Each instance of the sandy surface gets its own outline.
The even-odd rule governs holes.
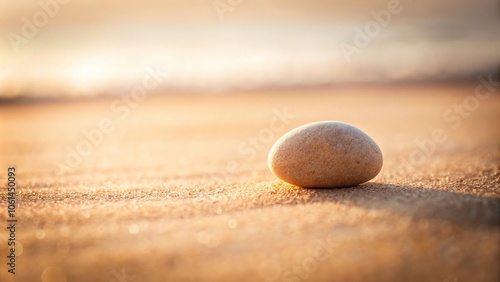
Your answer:
[[[144,101],[124,107],[123,101],[110,99],[70,102],[0,105],[0,143],[2,184],[4,188],[8,166],[15,166],[19,205],[16,210],[18,252],[15,276],[6,272],[7,228],[0,230],[0,281],[393,281],[499,281],[500,97],[497,93],[481,101],[473,97],[476,84],[449,86],[423,86],[367,87],[249,93],[226,95],[149,96]],[[380,146],[384,155],[384,165],[380,174],[372,181],[354,188],[332,189],[304,189],[280,182],[267,169],[266,156],[274,140],[297,125],[320,120],[337,120],[355,125],[370,135]],[[81,130],[94,131],[106,117],[115,128],[90,145]],[[0,221],[6,225],[7,208],[6,190],[2,189]],[[464,102],[468,103],[462,115],[452,112],[443,120],[443,114]],[[86,156],[67,154],[79,148]],[[69,167],[60,171],[61,163]]]

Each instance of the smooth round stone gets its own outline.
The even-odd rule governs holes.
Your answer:
[[[271,149],[268,158],[268,164],[272,173],[283,181],[302,187],[318,188],[355,186],[370,180],[380,172],[383,161],[381,150],[375,142],[369,136],[359,129],[351,125],[334,121],[324,121],[307,124],[294,129],[287,133],[277,140]]]

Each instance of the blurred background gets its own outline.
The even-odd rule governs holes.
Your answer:
[[[345,0],[277,0],[273,1],[253,0],[134,0],[86,1],[71,0],[12,1],[0,0],[0,97],[6,99],[17,97],[58,97],[108,95],[116,95],[137,84],[145,74],[148,67],[159,63],[169,71],[169,76],[156,91],[163,93],[178,92],[226,92],[264,88],[329,86],[343,84],[448,81],[474,80],[478,74],[497,71],[500,61],[500,39],[499,2],[495,0],[468,1],[396,0],[359,1]],[[346,50],[354,51],[346,57]]]

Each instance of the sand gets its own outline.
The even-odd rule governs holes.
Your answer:
[[[8,229],[0,230],[0,281],[347,281],[499,281],[500,137],[500,97],[497,93],[473,105],[475,84],[452,85],[347,87],[202,95],[150,95],[143,101],[127,104],[112,97],[80,101],[0,104],[0,130],[1,176],[5,179],[8,167],[15,166],[18,204],[16,211],[18,252],[15,276],[6,270]],[[270,147],[279,136],[297,126],[320,120],[336,120],[355,125],[372,137],[379,145],[384,155],[384,165],[379,175],[370,182],[353,188],[331,189],[304,189],[281,182],[268,171],[266,159]],[[0,221],[6,225],[7,193],[2,189]],[[448,112],[465,101],[469,108],[461,115]],[[102,140],[95,135],[92,144],[81,131],[94,132],[101,129]],[[87,155],[78,157],[69,153],[78,148]]]

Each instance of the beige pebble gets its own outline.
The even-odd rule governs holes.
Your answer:
[[[268,164],[272,173],[283,181],[299,186],[313,188],[342,187],[354,186],[373,179],[381,170],[383,160],[381,151],[377,144],[366,134],[358,128],[341,122],[329,121],[324,121],[304,125],[290,131],[277,140],[271,149],[268,158]]]

